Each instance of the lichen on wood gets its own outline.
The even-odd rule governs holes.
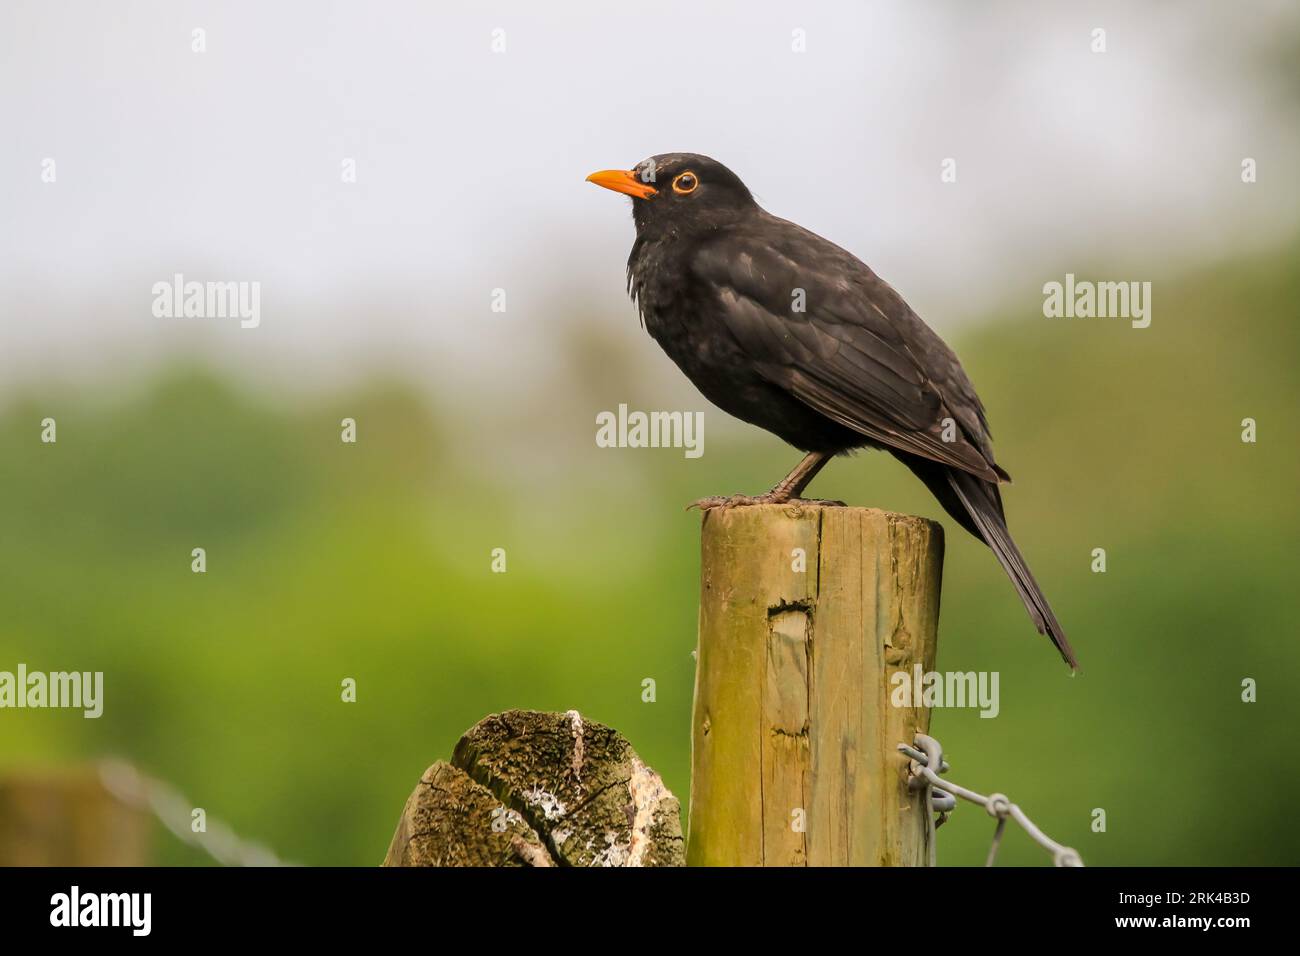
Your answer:
[[[672,866],[685,864],[679,802],[620,734],[573,711],[563,714],[513,710],[485,717],[459,740],[450,762],[432,765],[408,800],[384,863],[391,866]]]

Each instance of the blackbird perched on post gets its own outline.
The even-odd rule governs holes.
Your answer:
[[[826,239],[760,208],[743,182],[723,164],[699,154],[659,154],[628,170],[604,170],[587,177],[593,183],[631,196],[636,237],[627,265],[628,289],[651,336],[711,402],[734,416],[772,432],[808,455],[766,495],[709,498],[696,503],[704,509],[794,501],[834,455],[866,446],[888,450],[925,483],[950,516],[994,551],[1040,632],[1047,635],[1073,670],[1078,663],[1061,627],[1009,533],[997,484],[1010,478],[995,462],[984,407],[954,353],[908,306],[899,294],[859,259]]]

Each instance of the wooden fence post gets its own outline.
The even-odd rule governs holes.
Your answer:
[[[143,866],[149,864],[152,819],[142,811],[124,804],[104,787],[97,766],[84,766],[36,772],[8,772],[0,776],[0,866]]]
[[[618,732],[578,714],[512,710],[487,716],[462,736],[449,762],[439,761],[428,768],[405,804],[383,865],[396,867],[463,866],[581,866],[620,867],[683,866],[684,858],[679,802]]]
[[[692,734],[692,767],[687,854],[688,865],[933,865],[933,825],[921,795],[907,790],[907,761],[895,749],[929,727],[928,708],[891,705],[891,677],[902,672],[911,684],[915,664],[927,673],[934,668],[943,548],[942,528],[924,519],[869,509],[791,504],[742,507],[706,512],[702,532],[702,588]]]

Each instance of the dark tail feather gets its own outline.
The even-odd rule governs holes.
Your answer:
[[[985,542],[990,547],[1015,587],[1038,631],[1048,636],[1072,670],[1078,670],[1078,662],[1061,626],[1010,535],[1004,516],[1000,494],[996,485],[963,471],[914,456],[897,456],[923,481],[949,514],[968,531]]]

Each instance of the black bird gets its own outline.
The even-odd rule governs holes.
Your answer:
[[[1039,632],[1047,635],[1073,670],[1079,665],[1061,627],[1009,533],[997,484],[1010,476],[994,462],[986,411],[954,353],[908,306],[899,294],[855,256],[818,235],[760,209],[745,184],[723,164],[699,154],[678,153],[653,156],[632,169],[595,172],[587,180],[631,197],[636,237],[627,265],[628,289],[651,336],[711,402],[735,417],[770,431],[808,454],[790,474],[764,495],[703,499],[703,509],[795,500],[832,456],[862,447],[884,448],[900,460],[928,487],[950,516],[991,548],[1013,583]]]

